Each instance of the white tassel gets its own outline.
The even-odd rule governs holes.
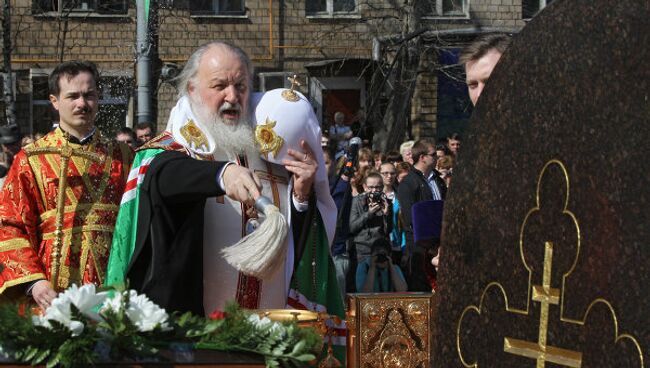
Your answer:
[[[286,251],[284,246],[288,231],[288,225],[286,220],[279,210],[268,198],[261,196],[255,202],[256,209],[264,214],[266,218],[257,229],[243,238],[237,243],[222,250],[222,254],[228,263],[242,273],[262,279],[270,277],[283,262]]]

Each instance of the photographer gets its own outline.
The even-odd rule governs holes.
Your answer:
[[[388,239],[392,226],[392,205],[385,195],[382,191],[383,187],[382,179],[379,173],[373,171],[367,174],[363,183],[364,192],[353,198],[350,219],[350,233],[353,237],[357,260],[360,263],[371,255],[371,245],[378,239]]]
[[[360,292],[403,292],[407,290],[407,285],[399,266],[393,264],[390,255],[390,242],[386,239],[378,239],[372,245],[372,250],[371,257],[360,263],[357,268],[356,280],[357,290]]]

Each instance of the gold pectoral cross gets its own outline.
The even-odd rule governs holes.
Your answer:
[[[52,154],[58,154],[60,158],[59,179],[56,213],[54,239],[52,247],[51,262],[50,273],[51,277],[50,281],[55,291],[58,291],[58,275],[62,244],[63,242],[63,226],[65,210],[65,193],[67,189],[67,177],[69,162],[72,157],[78,157],[96,162],[102,162],[102,156],[96,153],[70,147],[66,141],[63,147],[44,147],[31,149],[25,153],[29,156],[34,156]]]
[[[564,366],[577,368],[581,367],[582,359],[582,353],[565,349],[549,346],[547,346],[548,320],[549,309],[550,305],[558,305],[560,301],[560,290],[556,288],[551,288],[551,278],[553,247],[552,242],[545,242],[545,250],[543,274],[543,281],[541,286],[537,285],[533,285],[533,293],[532,300],[541,303],[538,343],[525,341],[508,337],[504,338],[504,351],[512,354],[529,358],[536,359],[536,368],[545,368],[545,361]]]

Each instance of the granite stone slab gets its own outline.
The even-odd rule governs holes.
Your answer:
[[[439,278],[438,313],[435,323],[433,367],[459,367],[639,367],[650,365],[650,156],[650,0],[556,0],[521,30],[495,69],[474,111],[445,205]]]

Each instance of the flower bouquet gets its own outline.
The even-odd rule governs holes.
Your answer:
[[[146,297],[131,290],[118,290],[98,292],[94,285],[73,286],[58,295],[42,315],[31,315],[23,306],[7,304],[0,306],[0,351],[16,360],[34,365],[44,363],[48,367],[59,365],[64,367],[87,366],[104,361],[163,359],[158,354],[159,350],[180,344],[188,344],[196,349],[249,352],[263,355],[268,367],[288,366],[304,366],[315,359],[323,340],[313,329],[299,327],[293,322],[274,322],[242,309],[234,303],[229,305],[224,312],[215,312],[208,318],[190,314],[169,314]]]

